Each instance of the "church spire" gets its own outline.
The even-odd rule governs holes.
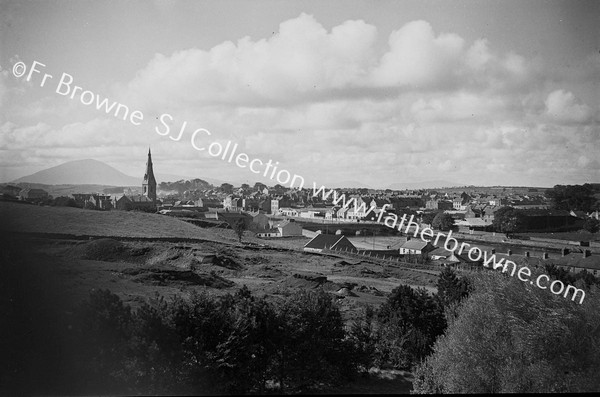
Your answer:
[[[150,148],[149,148],[145,174],[142,186],[143,195],[155,201],[156,199],[156,189],[157,183],[154,174]]]

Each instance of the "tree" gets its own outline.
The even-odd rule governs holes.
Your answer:
[[[554,208],[556,209],[569,210],[577,210],[589,212],[596,209],[597,200],[594,196],[594,189],[592,185],[588,184],[582,185],[556,185],[550,190],[546,191],[546,196],[552,199]]]
[[[357,364],[363,372],[367,372],[372,367],[376,360],[377,342],[377,333],[375,327],[376,322],[375,317],[376,313],[372,306],[369,305],[365,307],[361,317],[353,321],[350,330],[349,337],[354,347],[354,358]]]
[[[217,347],[214,360],[218,369],[219,382],[227,393],[242,394],[252,392],[265,393],[267,381],[276,378],[276,373],[273,365],[276,355],[277,346],[276,341],[280,339],[281,325],[274,309],[264,298],[256,299],[245,285],[232,297],[230,307],[232,328]]]
[[[507,233],[507,234],[516,232],[522,229],[524,224],[524,217],[522,212],[512,207],[503,207],[494,212],[494,219],[492,223],[496,231],[499,232]]]
[[[59,196],[54,199],[53,204],[55,206],[60,206],[77,207],[77,205],[76,201],[72,198],[71,197]]]
[[[235,222],[234,226],[234,230],[241,244],[243,236],[245,230],[247,230],[247,228],[246,223],[244,219],[240,218]]]
[[[410,369],[413,364],[417,363],[428,355],[437,337],[444,332],[446,325],[443,309],[438,300],[431,296],[422,288],[414,289],[406,285],[401,285],[393,290],[387,301],[380,308],[377,315],[379,329],[377,351],[379,364],[391,363],[395,368]]]
[[[264,184],[259,182],[256,182],[254,186],[254,190],[263,192],[261,191],[266,188],[268,187]]]
[[[587,218],[583,226],[583,229],[592,233],[595,233],[599,231],[600,227],[600,222],[597,220],[593,218]]]
[[[224,183],[221,185],[221,189],[224,193],[231,194],[233,193],[233,185],[232,185],[228,183]]]
[[[287,189],[283,186],[279,184],[276,184],[273,188],[273,190],[277,193],[284,193]]]
[[[445,214],[447,213],[439,212],[433,219],[431,224],[433,228],[438,229],[442,231],[448,231],[454,228],[454,220],[450,214]]]
[[[91,290],[89,300],[80,303],[75,312],[72,340],[74,345],[73,369],[75,378],[87,385],[88,389],[96,390],[100,388],[113,391],[122,390],[126,376],[118,373],[115,369],[125,368],[127,364],[128,343],[131,337],[133,317],[129,306],[125,305],[119,297],[108,290]]]
[[[307,391],[324,385],[331,386],[349,378],[355,373],[357,365],[350,340],[346,339],[342,317],[338,308],[333,302],[331,295],[322,290],[312,291],[300,290],[289,297],[283,304],[278,312],[279,322],[282,328],[276,362],[281,395],[288,390],[292,392]]]
[[[454,270],[448,267],[443,270],[439,275],[437,283],[438,297],[443,306],[446,307],[450,306],[452,303],[459,302],[469,294],[470,285],[466,277],[459,278]]]
[[[414,391],[418,393],[466,393],[589,392],[600,390],[600,346],[597,342],[600,338],[600,292],[594,288],[587,293],[583,305],[498,272],[480,272],[473,276],[474,290],[458,309],[458,317],[449,326],[444,336],[440,337],[433,348],[433,353],[415,372]],[[541,273],[536,270],[530,278],[534,280]]]
[[[422,221],[423,223],[431,225],[434,219],[440,212],[427,212],[422,214]]]

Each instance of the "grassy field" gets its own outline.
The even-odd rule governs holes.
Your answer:
[[[331,282],[338,284],[349,283],[376,289],[386,294],[400,284],[424,287],[434,293],[437,276],[405,268],[387,267],[354,259],[351,266],[338,266],[339,257],[303,253],[301,248],[309,238],[303,237],[288,239],[257,239],[247,232],[242,241],[258,243],[278,249],[258,249],[250,250],[238,241],[232,230],[219,228],[202,228],[169,216],[137,212],[113,211],[96,211],[64,207],[47,207],[14,203],[0,202],[0,210],[3,220],[0,226],[0,231],[49,234],[41,237],[40,256],[48,255],[60,258],[59,263],[68,268],[67,272],[77,274],[74,286],[79,285],[81,294],[93,287],[109,287],[122,295],[129,304],[136,304],[131,300],[136,296],[150,297],[156,290],[172,293],[172,288],[180,289],[181,285],[150,287],[131,282],[131,277],[121,274],[122,268],[135,267],[154,268],[159,265],[165,269],[189,269],[192,263],[206,254],[229,258],[237,264],[235,268],[204,265],[196,270],[212,272],[234,283],[231,287],[199,286],[200,290],[208,288],[217,293],[235,290],[245,284],[259,294],[272,294],[274,289],[278,290],[290,287],[288,278],[299,272],[307,272],[329,276]],[[120,237],[161,238],[181,238],[199,240],[195,242],[182,243],[151,241],[135,243],[122,240],[128,249],[149,251],[142,256],[94,257],[87,256],[78,251],[88,246],[95,246],[97,239],[89,241],[66,240],[64,236],[57,240],[55,234],[105,237],[118,241]],[[347,299],[350,307],[346,307],[351,318],[357,303],[379,304],[384,298],[370,293],[359,293],[357,298]],[[62,241],[58,250],[50,248],[43,240]],[[116,251],[108,246],[103,248],[108,252]],[[73,250],[64,247],[81,247]]]
[[[15,280],[4,283],[13,286],[15,295],[24,295],[38,312],[67,316],[94,289],[109,289],[134,309],[158,295],[168,298],[178,296],[185,298],[195,291],[204,291],[216,295],[234,293],[244,284],[256,295],[279,301],[294,291],[321,288],[336,298],[335,303],[347,325],[360,315],[366,305],[378,307],[393,289],[401,284],[425,288],[431,292],[436,292],[437,275],[398,266],[376,264],[360,259],[343,259],[334,255],[321,255],[302,252],[301,248],[308,238],[262,240],[246,235],[243,241],[260,243],[268,247],[239,244],[233,230],[217,228],[204,229],[169,216],[135,212],[112,211],[104,212],[61,207],[45,207],[15,203],[0,202],[0,228],[6,244],[5,256],[14,259]],[[411,387],[411,375],[382,371],[331,393],[408,393]],[[194,241],[158,241],[151,238],[186,238]],[[137,237],[150,239],[133,241],[121,237]],[[90,239],[78,239],[70,236],[95,236]],[[352,289],[352,294],[343,294],[343,288]],[[21,314],[28,311],[20,311],[15,315],[20,322]],[[40,299],[45,307],[37,307]],[[35,291],[25,295],[25,291]]]
[[[230,244],[236,244],[238,240],[233,230],[221,228],[202,228],[176,218],[165,215],[131,211],[97,211],[66,207],[52,207],[32,205],[12,202],[0,202],[0,231],[11,231],[31,233],[66,234],[78,236],[131,237],[150,238],[179,238],[205,240]],[[270,240],[254,238],[250,232],[246,232],[243,241],[259,244],[263,244],[279,248],[300,250],[309,238]]]
[[[67,207],[48,207],[7,202],[1,202],[0,208],[3,220],[1,230],[25,232],[60,233],[79,235],[149,237],[172,237],[195,238],[201,239],[214,238],[214,234],[177,219],[161,215],[138,212],[112,211],[96,211]]]
[[[570,232],[546,233],[519,233],[520,236],[535,237],[547,239],[567,240],[572,241],[582,241],[586,242],[593,241],[600,241],[600,233],[591,233],[587,231],[581,230],[582,231]]]

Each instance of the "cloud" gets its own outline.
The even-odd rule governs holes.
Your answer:
[[[229,41],[220,44],[207,51],[195,48],[177,52],[168,57],[158,53],[124,90],[134,95],[134,100],[149,102],[155,106],[167,106],[174,101],[179,104],[191,103],[200,104],[216,104],[220,103],[258,105],[265,102],[274,103],[296,101],[298,96],[311,98],[328,89],[339,89],[350,86],[364,76],[373,60],[372,53],[377,34],[376,28],[361,21],[347,21],[328,32],[310,15],[302,14],[298,17],[281,23],[278,34],[266,39],[255,41],[248,37],[241,38],[236,44]]]
[[[427,100],[421,98],[412,104],[410,110],[417,120],[427,122],[459,121],[488,122],[499,112],[506,111],[506,106],[502,98],[488,96],[477,93],[462,91],[439,97],[437,96]]]
[[[183,107],[201,108],[218,106],[287,108],[301,104],[332,101],[369,99],[379,101],[397,97],[409,92],[451,92],[460,88],[468,90],[486,90],[492,92],[528,92],[540,74],[527,59],[515,53],[500,54],[493,51],[486,39],[478,39],[469,46],[465,39],[454,33],[436,33],[429,23],[421,20],[409,22],[389,35],[387,49],[379,50],[377,28],[361,20],[348,20],[327,30],[312,16],[304,13],[295,18],[282,22],[277,33],[265,39],[254,40],[245,36],[236,42],[226,41],[207,50],[194,48],[178,51],[168,56],[159,53],[127,84],[118,89],[121,102],[150,111],[162,112]]]
[[[584,123],[590,120],[592,116],[592,112],[589,106],[577,99],[571,92],[567,92],[561,89],[551,92],[545,100],[546,112],[551,118],[559,122],[570,123]]]
[[[372,71],[372,81],[379,86],[402,86],[425,87],[442,83],[447,80],[453,78],[453,74],[462,56],[464,44],[464,39],[455,34],[441,34],[436,37],[431,25],[425,21],[415,21],[407,24],[397,31],[392,32],[389,38],[389,44],[390,50],[382,56],[380,64]]]
[[[420,178],[487,184],[537,182],[543,185],[568,180],[575,183],[587,178],[593,181],[599,171],[594,150],[600,143],[593,110],[565,88],[548,94],[547,87],[561,82],[557,73],[549,76],[543,66],[510,50],[500,53],[486,37],[469,42],[455,33],[437,32],[427,21],[414,21],[401,26],[386,37],[380,37],[376,27],[360,20],[350,20],[326,30],[312,15],[304,14],[281,23],[277,33],[264,39],[243,38],[223,42],[209,49],[187,48],[168,55],[157,54],[129,81],[106,96],[144,113],[144,124],[139,127],[103,114],[76,101],[54,96],[38,98],[27,103],[22,99],[10,101],[10,120],[0,119],[0,149],[20,154],[9,162],[33,163],[54,157],[70,161],[84,156],[126,165],[138,162],[124,148],[138,148],[142,153],[150,144],[164,172],[252,182],[256,175],[194,150],[190,141],[192,130],[206,128],[214,135],[202,138],[202,145],[230,140],[251,157],[280,162],[280,166],[307,179],[358,179],[377,187]],[[153,132],[160,125],[157,118],[165,112],[174,116],[169,126],[174,137],[186,122],[186,133],[178,142]],[[594,71],[593,64],[588,62],[585,77]]]
[[[36,150],[40,149],[52,151],[61,148],[75,148],[80,151],[98,147],[117,147],[143,144],[145,140],[143,136],[133,133],[126,133],[121,121],[104,118],[96,118],[86,122],[78,122],[67,124],[56,129],[43,121],[33,125],[21,126],[11,122],[4,123],[0,128],[0,148],[6,148],[12,150]],[[135,131],[132,126],[129,131]]]
[[[8,77],[8,71],[4,70],[0,70],[0,107],[3,107],[5,103],[6,98],[8,95],[8,88],[6,82],[6,81]]]

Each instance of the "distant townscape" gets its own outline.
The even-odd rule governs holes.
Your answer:
[[[92,185],[74,185],[67,188],[81,190],[67,195],[50,195],[48,191],[25,182],[1,185],[2,199],[42,205],[75,207],[100,211],[141,211],[175,217],[200,227],[222,227],[251,232],[256,237],[266,239],[308,237],[313,238],[303,247],[307,251],[317,251],[342,249],[363,255],[430,264],[474,267],[482,264],[468,258],[466,254],[458,254],[422,241],[409,229],[403,232],[382,225],[382,220],[391,215],[412,217],[415,227],[446,231],[452,230],[456,236],[479,241],[493,253],[497,250],[487,245],[510,242],[527,248],[507,249],[508,255],[546,259],[562,245],[559,259],[567,270],[587,269],[596,274],[600,267],[597,254],[589,260],[592,251],[580,247],[600,246],[591,235],[573,233],[579,231],[593,233],[598,232],[600,184],[565,186],[558,185],[553,188],[529,187],[479,187],[471,186],[397,191],[389,189],[351,188],[332,190],[321,187],[297,189],[279,185],[267,186],[261,182],[236,186],[226,182],[217,187],[201,178],[157,183],[151,152],[149,148],[144,174],[138,187],[102,187],[102,192],[84,191]],[[348,240],[343,241],[337,236],[363,237],[363,244],[354,245]],[[367,236],[372,243],[370,247],[364,246]],[[65,189],[65,185],[47,187]]]

